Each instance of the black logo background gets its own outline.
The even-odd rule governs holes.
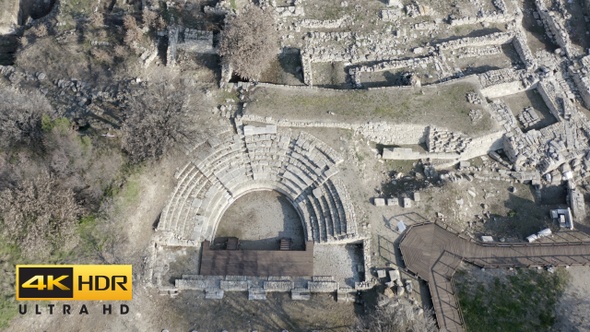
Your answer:
[[[20,267],[17,272],[19,277],[18,294],[20,299],[35,298],[58,298],[69,299],[73,298],[73,268],[38,268]],[[46,289],[42,290],[39,290],[35,288],[22,288],[22,284],[37,275],[43,275],[43,282],[47,285],[47,275],[53,275],[55,279],[63,275],[67,275],[69,276],[59,283],[69,288],[69,290],[65,291],[55,287],[51,291]]]

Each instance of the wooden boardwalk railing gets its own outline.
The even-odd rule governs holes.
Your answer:
[[[461,262],[465,261],[484,268],[549,266],[590,265],[590,241],[559,242],[543,243],[482,243],[448,230],[448,228],[432,223],[421,223],[409,227],[400,240],[400,248],[406,268],[428,282],[436,317],[441,331],[464,331],[464,322],[456,295],[452,286],[453,275]]]

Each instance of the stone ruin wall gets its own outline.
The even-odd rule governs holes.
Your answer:
[[[564,18],[556,13],[549,10],[545,5],[544,0],[535,0],[535,4],[538,12],[545,27],[545,30],[548,36],[559,45],[568,57],[573,57],[577,55],[577,51],[573,47],[566,28],[565,29],[566,24]]]
[[[586,107],[590,109],[590,55],[580,58],[580,61],[577,67],[573,66],[569,66],[570,73],[573,78],[575,84]]]
[[[515,19],[515,16],[511,14],[492,14],[490,15],[486,15],[478,17],[466,17],[451,19],[450,26],[472,25],[484,23],[503,23],[511,21]]]
[[[310,29],[334,29],[341,28],[345,22],[351,19],[347,14],[337,19],[331,20],[304,19],[303,19],[296,23],[300,27]]]
[[[433,64],[442,71],[440,54],[445,51],[474,48],[468,55],[479,54],[477,48],[500,45],[511,43],[528,70],[536,68],[536,60],[527,45],[526,36],[519,28],[514,32],[498,32],[478,37],[468,37],[444,42],[419,52],[430,54],[426,56],[407,59],[393,60],[387,60],[368,65],[354,65],[347,68],[348,74],[353,85],[358,88],[362,87],[361,74],[375,72],[393,70],[404,68],[410,69],[429,64]],[[312,63],[317,62],[347,61],[354,63],[363,60],[355,58],[354,54],[344,51],[327,50],[315,47],[310,48],[306,47],[301,53],[301,57],[304,81],[308,85],[313,85],[312,68]],[[309,36],[313,38],[333,38],[339,40],[358,38],[349,32],[332,32],[322,33],[317,32]],[[511,68],[506,68],[507,73],[515,70]],[[385,52],[386,55],[392,52]],[[502,50],[494,50],[500,52]]]
[[[531,70],[535,69],[537,65],[534,57],[528,46],[526,36],[524,32],[519,28],[516,32],[514,37],[512,43],[521,60],[524,64],[527,69]]]
[[[490,23],[503,23],[512,21],[516,19],[519,12],[515,15],[510,12],[509,14],[504,0],[493,0],[493,5],[496,7],[497,11],[489,12],[480,12],[477,17],[469,17],[451,18],[450,23],[451,26],[469,25],[475,24]]]
[[[402,124],[394,124],[383,122],[371,122],[363,124],[357,124],[345,122],[320,122],[316,121],[275,119],[256,115],[244,115],[241,120],[247,122],[266,123],[275,124],[280,127],[311,128],[334,128],[351,130],[368,140],[385,145],[413,145],[426,143],[429,138],[430,126],[424,125]],[[444,131],[445,135],[457,136],[459,139],[442,142],[437,139],[431,139],[429,153],[420,154],[420,158],[463,160],[468,160],[495,150],[502,148],[503,131],[498,131],[478,137],[469,137],[456,133]],[[451,141],[456,145],[450,144]]]
[[[541,81],[536,86],[542,98],[552,114],[558,121],[561,120],[561,116],[564,112],[563,106],[559,105],[557,101],[558,96],[555,87],[555,85],[550,82],[546,81]]]
[[[536,81],[531,79],[528,75],[526,70],[515,70],[511,68],[503,68],[505,69],[492,70],[478,75],[479,84],[481,85],[481,94],[488,98],[497,98],[528,90],[535,87]]]
[[[174,287],[164,287],[159,284],[159,289],[163,294],[176,295],[180,291],[187,290],[200,291],[205,292],[205,299],[222,299],[225,292],[248,292],[248,300],[266,300],[267,293],[284,292],[290,292],[292,300],[309,300],[312,293],[337,293],[336,302],[348,302],[355,298],[352,295],[357,287],[353,288],[346,285],[340,285],[333,277],[327,276],[296,277],[282,276],[257,277],[243,276],[224,276],[181,275],[183,276],[175,281]]]
[[[404,68],[408,68],[412,69],[416,68],[420,66],[431,64],[436,62],[436,58],[433,56],[427,56],[425,57],[413,58],[402,60],[390,60],[382,62],[377,63],[372,65],[367,65],[353,66],[348,68],[348,73],[354,86],[358,88],[362,87],[361,76],[362,73],[368,73],[375,72],[386,71]]]
[[[307,128],[330,128],[351,130],[369,140],[383,144],[399,144],[410,145],[424,143],[426,140],[426,133],[428,126],[421,125],[401,124],[394,124],[383,122],[354,123],[330,121],[322,122],[315,120],[298,120],[276,119],[275,118],[247,114],[242,116],[241,120],[245,122],[255,122],[260,123],[275,124],[280,127]]]
[[[577,72],[572,75],[575,83],[577,86],[584,104],[587,108],[590,108],[590,77],[586,76],[580,72]]]
[[[514,37],[514,33],[508,32],[496,32],[488,35],[476,37],[468,37],[449,41],[440,43],[435,46],[441,51],[455,50],[466,47],[480,47],[492,45],[505,44],[511,41]]]

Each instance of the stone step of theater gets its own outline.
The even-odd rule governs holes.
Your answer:
[[[349,242],[358,237],[354,212],[345,187],[337,177],[338,166],[343,160],[333,149],[309,134],[301,132],[294,136],[292,132],[277,133],[275,128],[266,128],[267,132],[244,135],[227,132],[203,142],[190,152],[191,161],[177,172],[178,183],[163,212],[157,230],[168,233],[175,244],[179,240],[194,243],[213,238],[215,229],[222,212],[242,194],[259,189],[274,189],[286,195],[300,212],[304,220],[307,240],[318,243],[341,242]]]

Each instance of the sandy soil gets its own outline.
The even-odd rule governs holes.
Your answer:
[[[234,236],[240,238],[242,249],[266,249],[275,250],[279,248],[279,238],[288,237],[293,240],[293,249],[304,249],[304,243],[303,226],[298,214],[287,198],[275,191],[257,191],[241,197],[228,208],[222,217],[217,230],[216,238]]]

